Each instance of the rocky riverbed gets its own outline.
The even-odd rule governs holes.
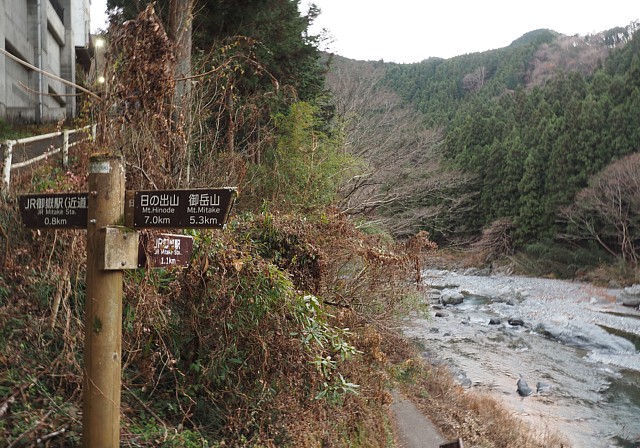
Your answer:
[[[640,447],[640,313],[633,304],[636,297],[640,297],[640,288],[626,290],[601,288],[588,284],[558,280],[496,275],[488,276],[476,271],[463,273],[433,270],[423,273],[428,288],[425,297],[431,304],[428,316],[415,315],[405,323],[404,334],[424,344],[426,356],[434,362],[446,362],[460,382],[467,388],[489,393],[538,430],[560,432],[577,448]],[[516,385],[520,375],[532,391],[531,395],[523,396],[517,392]]]

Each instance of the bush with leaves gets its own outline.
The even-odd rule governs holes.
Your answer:
[[[336,140],[318,130],[320,125],[317,108],[306,102],[297,102],[291,106],[287,113],[278,115],[275,120],[276,126],[276,143],[265,152],[262,164],[253,167],[254,189],[251,196],[269,201],[275,208],[289,211],[298,210],[308,210],[329,205],[334,201],[341,181],[345,179],[354,165],[354,160],[351,156],[340,151]]]

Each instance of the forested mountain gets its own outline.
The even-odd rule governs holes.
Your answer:
[[[586,37],[561,35],[550,30],[537,30],[524,35],[505,48],[460,56],[446,60],[432,58],[416,64],[398,64],[351,62],[351,69],[356,72],[367,64],[374,64],[385,73],[378,87],[397,92],[405,108],[412,108],[422,116],[427,128],[440,130],[444,138],[438,160],[431,160],[467,177],[444,195],[421,195],[418,188],[413,198],[415,208],[436,207],[439,211],[421,220],[421,226],[440,239],[470,239],[499,222],[515,247],[523,247],[532,242],[580,233],[586,240],[594,239],[607,249],[617,245],[618,234],[597,229],[605,224],[597,217],[589,225],[593,230],[587,238],[584,231],[579,232],[565,214],[579,191],[588,187],[596,174],[613,162],[640,150],[640,36],[637,22],[625,28],[617,28]],[[629,238],[639,244],[636,215]],[[337,69],[345,71],[343,60]],[[390,206],[388,213],[397,212]],[[420,171],[426,164],[415,167]]]

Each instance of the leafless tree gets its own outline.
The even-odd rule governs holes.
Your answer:
[[[438,214],[440,210],[438,206],[424,204],[440,202],[423,200],[443,196],[467,180],[461,173],[444,170],[441,161],[440,147],[442,140],[442,130],[426,128],[419,113],[403,105],[397,94],[383,85],[384,67],[377,63],[337,60],[328,74],[327,83],[335,98],[336,111],[339,118],[344,139],[344,149],[360,161],[360,169],[342,186],[340,207],[345,213],[365,216],[371,220],[377,220],[394,233],[401,234],[415,233],[423,221]],[[393,216],[380,212],[393,209]]]
[[[484,66],[482,66],[464,76],[462,81],[463,87],[465,90],[471,93],[475,93],[479,91],[484,85],[486,77],[486,70]]]
[[[640,153],[635,153],[613,163],[592,179],[589,187],[584,189],[577,194],[574,204],[562,210],[561,217],[567,222],[569,231],[563,236],[572,240],[594,240],[609,253],[634,267],[638,265],[640,240]]]
[[[585,75],[590,75],[597,69],[610,52],[609,48],[603,44],[587,41],[585,37],[575,36],[559,36],[553,42],[541,44],[530,62],[527,77],[529,86],[541,85],[561,72],[577,71]]]
[[[492,261],[501,257],[514,254],[514,242],[512,236],[512,232],[514,228],[513,222],[508,218],[500,218],[491,223],[488,227],[484,229],[479,240],[472,244],[472,247],[479,256],[485,261]]]

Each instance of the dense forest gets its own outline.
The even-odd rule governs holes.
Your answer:
[[[459,181],[441,183],[436,194],[417,185],[411,197],[378,208],[381,215],[400,216],[413,209],[414,226],[428,230],[438,241],[474,241],[482,235],[500,239],[503,255],[534,246],[540,242],[574,244],[594,253],[602,252],[635,263],[635,252],[640,242],[637,211],[638,195],[631,179],[623,179],[627,189],[618,200],[625,213],[615,219],[597,200],[596,183],[603,181],[601,171],[618,160],[625,166],[635,159],[624,159],[639,150],[640,90],[640,37],[637,32],[638,23],[624,28],[617,28],[588,36],[564,36],[549,30],[537,30],[526,34],[505,48],[444,59],[432,58],[416,64],[395,64],[337,60],[333,69],[346,79],[346,73],[363,78],[373,69],[381,72],[374,81],[376,94],[397,95],[394,107],[408,109],[421,116],[423,129],[439,132],[441,138],[429,146],[429,161],[414,160],[414,177],[422,170],[431,171],[438,165],[438,176]],[[341,83],[333,82],[332,88],[341,98]],[[365,109],[374,116],[380,113],[380,107]]]

